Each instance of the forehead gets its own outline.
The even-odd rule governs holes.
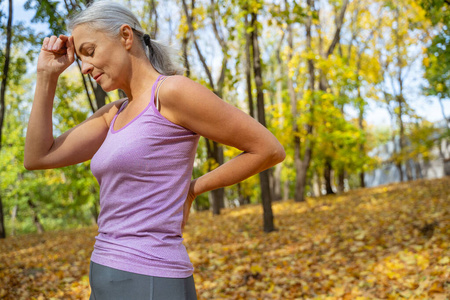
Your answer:
[[[73,29],[72,34],[74,41],[74,45],[76,50],[80,50],[79,48],[84,45],[87,44],[97,44],[101,42],[105,42],[107,40],[111,41],[104,32],[97,30],[94,29],[90,26],[86,24],[82,24],[80,25],[79,25]]]

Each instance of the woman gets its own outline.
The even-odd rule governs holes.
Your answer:
[[[189,215],[189,209],[196,196],[208,191],[237,183],[282,161],[285,156],[284,149],[270,132],[251,117],[223,101],[206,88],[185,77],[175,74],[180,73],[170,59],[166,49],[145,35],[137,19],[127,8],[115,3],[102,1],[94,3],[71,20],[72,36],[45,37],[38,61],[36,91],[27,131],[24,166],[29,170],[61,167],[91,160],[91,169],[100,184],[100,214],[98,220],[98,232],[90,265],[91,298],[96,300],[133,299],[169,300],[174,299],[196,299],[192,265],[183,244],[182,231]],[[74,60],[74,53],[82,60],[82,72],[91,76],[106,92],[121,88],[128,97],[103,106],[85,121],[54,139],[52,132],[52,106],[58,77]],[[199,135],[242,150],[242,154],[203,176],[191,181],[193,163]]]

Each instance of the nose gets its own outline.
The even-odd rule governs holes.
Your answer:
[[[81,69],[83,74],[88,74],[92,72],[93,66],[93,65],[84,61],[82,61],[82,64]]]

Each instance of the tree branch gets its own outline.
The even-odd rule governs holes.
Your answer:
[[[82,72],[81,66],[79,62],[79,60],[78,58],[75,60],[80,71],[80,72],[83,82],[87,97],[89,104],[93,113],[95,113],[95,109],[94,107],[91,99],[89,93],[85,78]]]
[[[200,60],[206,72],[211,86],[214,91],[215,89],[215,85],[210,71],[207,65],[204,57],[201,52],[196,39],[192,23],[192,16],[189,14],[188,9],[186,4],[186,0],[182,0],[183,7],[186,17],[188,24],[189,31],[193,42]]]
[[[333,52],[340,38],[340,34],[343,23],[345,12],[347,8],[349,0],[345,0],[343,4],[337,24],[338,24],[336,30],[333,40],[327,52],[327,58]]]
[[[1,77],[0,102],[0,150],[1,148],[2,135],[5,112],[5,97],[7,85],[9,69],[10,61],[10,56],[12,40],[12,25],[13,9],[13,5],[12,0],[9,0],[9,11],[6,32],[7,30],[6,46],[5,57],[2,76]],[[3,220],[3,212],[0,218],[2,218],[0,226],[2,226],[2,231],[0,234],[4,235]]]
[[[214,0],[211,0],[211,13],[212,25],[215,36],[222,48],[222,50],[226,49],[227,47],[226,43],[224,40],[223,35],[221,36],[217,27],[216,21],[215,8],[215,4]]]

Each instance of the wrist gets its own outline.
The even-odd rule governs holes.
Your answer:
[[[40,80],[44,80],[53,82],[57,82],[60,74],[52,72],[44,71],[45,70],[39,71],[38,69],[37,74],[37,79]]]
[[[193,179],[190,184],[190,191],[191,193],[194,197],[195,198],[200,194],[202,194],[198,192],[198,187],[197,182],[198,178],[194,179]]]

